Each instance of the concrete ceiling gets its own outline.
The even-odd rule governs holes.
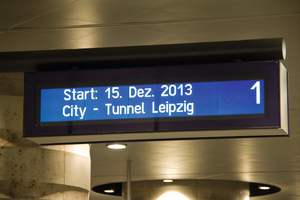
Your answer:
[[[276,194],[253,198],[259,200],[293,200],[300,199],[300,62],[300,0],[294,0],[212,0],[208,1],[200,0],[89,0],[16,0],[12,1],[0,0],[0,52],[15,51],[69,49],[124,46],[202,42],[252,39],[284,37],[287,44],[287,58],[283,63],[289,71],[289,87],[290,137],[197,140],[152,142],[136,142],[128,143],[128,148],[121,151],[108,150],[104,144],[95,144],[91,145],[92,169],[91,179],[92,186],[112,182],[126,182],[126,160],[132,160],[132,180],[145,180],[169,178],[178,179],[204,179],[235,180],[271,184],[279,187],[283,190]],[[92,191],[90,200],[120,200],[120,197],[113,197],[97,194]]]

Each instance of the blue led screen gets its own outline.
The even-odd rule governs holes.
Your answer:
[[[264,80],[260,79],[257,80],[219,81],[211,82],[201,82],[179,83],[157,84],[116,86],[86,87],[62,88],[41,89],[40,108],[40,122],[86,121],[87,120],[108,120],[127,119],[150,118],[189,117],[239,115],[265,114]]]

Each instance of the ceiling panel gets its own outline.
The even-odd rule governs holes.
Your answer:
[[[183,1],[178,0],[173,3],[165,5],[157,9],[162,11],[166,11],[176,13],[181,13],[197,15],[199,18],[208,19],[220,18],[233,17],[248,16],[252,16],[254,11],[257,12],[259,11],[256,11],[262,3],[261,1],[252,1],[242,0],[238,1],[234,0],[224,1],[221,0],[205,1],[189,0]]]
[[[295,107],[297,108],[292,108],[289,110],[290,126],[291,136],[294,137],[300,137],[300,107]],[[298,99],[296,99],[298,102],[298,103],[300,102],[299,99],[299,95],[297,95]],[[293,152],[296,154],[300,153],[296,151],[297,152]],[[290,101],[295,100],[293,99],[291,99]],[[298,104],[297,104],[298,106],[300,105]]]
[[[144,24],[150,23],[165,22],[171,22],[171,23],[191,20],[196,19],[197,19],[197,16],[189,14],[185,14],[169,12],[153,10],[149,10],[149,11],[143,13],[127,19],[121,21],[121,23],[137,23],[141,22]]]
[[[270,32],[274,32],[274,30],[269,27],[264,25],[250,24],[245,23],[244,24],[242,20],[236,21],[219,21],[213,22],[209,24],[202,28],[202,27],[199,28],[182,34],[186,36],[201,37],[206,38],[212,41],[217,41],[236,40],[249,39],[266,38],[270,37]]]
[[[36,35],[46,36],[55,38],[66,39],[71,41],[75,41],[88,36],[96,32],[101,31],[101,28],[70,28],[68,29],[54,29],[42,30],[38,30],[26,31],[26,33],[28,33]]]
[[[175,35],[164,39],[157,42],[156,44],[170,44],[175,43],[173,44],[188,43],[192,43],[205,42],[209,41],[205,38],[193,37],[189,36],[179,35]]]
[[[23,51],[36,50],[40,50],[51,49],[55,47],[63,44],[69,41],[59,38],[43,36],[39,35],[31,34],[24,32],[5,32],[0,35],[0,48],[2,48],[4,52],[5,51]]]
[[[142,13],[148,10],[147,9],[124,5],[107,3],[108,2],[96,1],[78,0],[68,5],[55,10],[49,13],[48,15],[68,19],[97,23],[106,24],[116,23],[131,17]]]
[[[5,27],[6,28],[14,27],[22,23],[41,15],[54,10],[62,6],[64,6],[72,2],[74,2],[74,0],[54,0],[48,1],[32,0],[28,1],[20,0],[16,0],[7,2],[6,0],[0,0],[0,20],[1,28]]]
[[[169,33],[175,34],[179,34],[187,32],[200,28],[204,28],[205,25],[212,23],[210,22],[192,21],[193,22],[187,21],[189,22],[160,22],[144,24],[140,24],[138,27],[139,29],[155,31]]]
[[[154,9],[163,5],[171,3],[175,1],[176,0],[150,0],[152,1],[144,0],[132,0],[128,1],[120,0],[112,0],[114,1],[108,0],[93,0],[96,1],[106,2],[108,3],[124,5],[138,7],[150,9]]]
[[[77,41],[89,42],[91,45],[91,47],[104,47],[125,46],[129,46],[134,45],[132,46],[141,45],[146,45],[155,43],[155,42],[171,36],[173,35],[170,33],[165,33],[154,31],[148,31],[137,28],[139,27],[127,26],[118,26],[116,27],[111,27],[102,29],[99,31],[86,37],[82,38]]]
[[[299,10],[298,13],[292,14],[281,15],[261,16],[251,17],[247,18],[237,19],[236,20],[242,21],[246,23],[258,25],[262,25],[267,26],[275,30],[288,30],[288,28],[296,25],[300,23]]]
[[[48,15],[42,15],[34,18],[23,23],[18,25],[19,26],[14,27],[14,29],[25,30],[26,28],[29,30],[39,30],[63,29],[63,30],[67,27],[76,27],[81,28],[79,27],[83,25],[86,26],[91,26],[95,24],[94,22],[90,22],[82,20],[69,19],[60,17],[58,17],[47,14]]]

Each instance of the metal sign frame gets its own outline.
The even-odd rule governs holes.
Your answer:
[[[195,65],[177,66],[116,69],[81,71],[25,73],[24,129],[24,136],[38,143],[43,144],[86,143],[97,142],[128,141],[161,140],[188,139],[235,137],[264,136],[288,136],[287,72],[284,66],[279,62],[261,62],[259,63],[243,63],[221,64]],[[78,122],[72,121],[61,123],[39,123],[40,94],[41,88],[64,87],[68,85],[74,87],[94,84],[96,80],[101,79],[101,84],[106,85],[117,85],[154,83],[152,81],[165,82],[181,82],[195,76],[196,74],[203,79],[211,81],[215,80],[215,77],[226,79],[236,77],[244,79],[249,76],[264,77],[266,84],[266,114],[263,116],[253,116],[249,117],[241,116],[229,116],[217,119],[211,118],[204,119],[180,118],[168,120],[161,120],[161,118],[154,118],[150,120],[132,120],[128,123],[123,121],[113,120],[107,123],[87,122]]]

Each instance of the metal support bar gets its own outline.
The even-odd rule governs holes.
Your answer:
[[[109,69],[116,67],[130,68],[135,67],[150,67],[165,66],[198,64],[217,63],[247,62],[264,61],[269,61],[285,59],[286,50],[285,43],[283,38],[272,38],[270,39],[242,40],[238,41],[228,41],[200,43],[178,44],[152,45],[124,47],[115,47],[69,50],[60,50],[13,52],[0,52],[0,72],[22,72],[70,70]]]
[[[131,200],[131,162],[129,159],[127,162],[127,200]]]

